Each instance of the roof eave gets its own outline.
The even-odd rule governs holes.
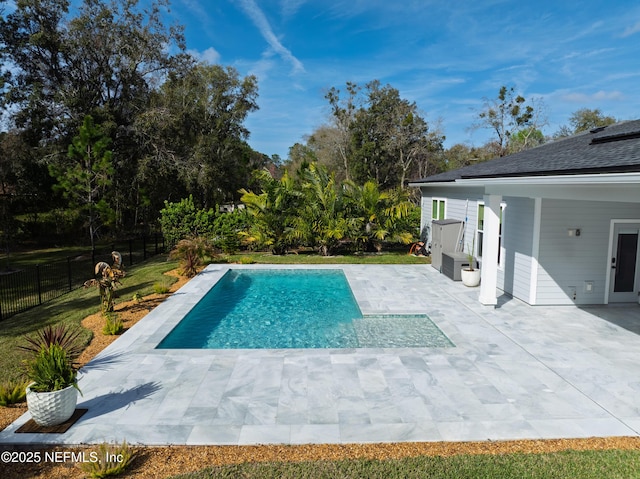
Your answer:
[[[474,178],[463,178],[447,181],[425,182],[410,182],[408,186],[417,187],[462,187],[494,185],[560,185],[595,185],[640,184],[640,172],[629,172],[627,173],[612,173],[590,174],[566,175],[538,176],[490,177]]]

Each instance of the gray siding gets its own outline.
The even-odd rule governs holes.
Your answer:
[[[640,218],[640,205],[627,203],[557,200],[542,199],[542,220],[540,234],[540,248],[536,304],[604,304],[606,275],[609,271],[608,245],[611,219],[633,219]],[[581,228],[580,237],[568,237],[568,228]],[[594,291],[590,293],[584,291],[584,281],[594,281]],[[576,297],[570,292],[575,287]]]

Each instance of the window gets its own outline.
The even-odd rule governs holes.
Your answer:
[[[478,203],[477,228],[476,248],[477,256],[480,260],[482,257],[483,240],[484,226],[484,203]],[[502,203],[500,207],[500,215],[499,236],[498,241],[499,245],[498,258],[498,264],[501,265],[502,263],[501,261],[503,256],[502,249],[502,231],[503,215],[506,204]]]
[[[432,198],[432,220],[441,220],[445,219],[445,210],[446,200],[439,198]]]

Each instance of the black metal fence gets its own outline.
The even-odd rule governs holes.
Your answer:
[[[164,237],[158,234],[114,242],[108,246],[78,255],[70,256],[63,260],[24,268],[5,274],[0,274],[0,320],[5,319],[13,315],[51,300],[82,286],[85,281],[94,277],[94,267],[97,262],[102,261],[112,265],[111,252],[115,250],[121,253],[124,265],[132,265],[165,251]]]

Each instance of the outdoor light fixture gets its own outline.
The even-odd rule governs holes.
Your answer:
[[[568,229],[568,236],[571,237],[576,237],[581,235],[581,229],[579,228],[572,228]]]

